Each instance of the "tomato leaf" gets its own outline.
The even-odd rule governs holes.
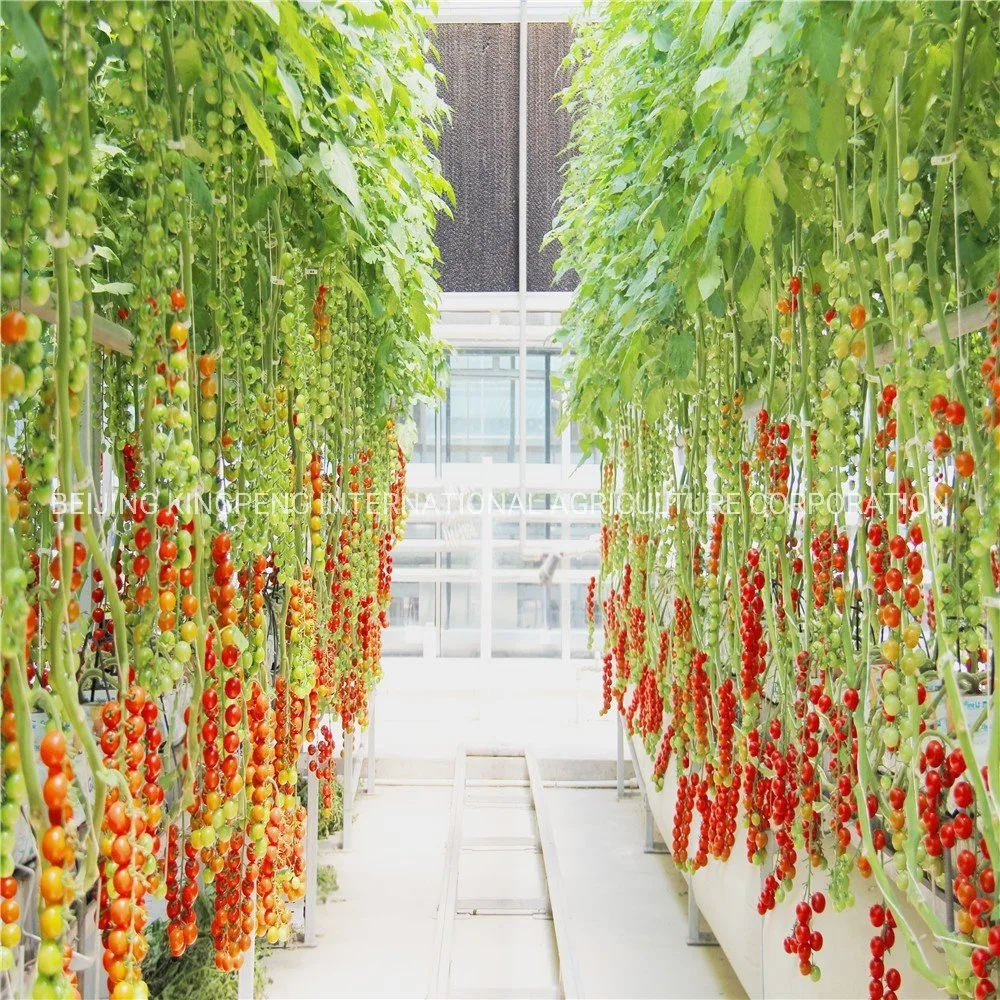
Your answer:
[[[360,207],[362,203],[356,170],[349,151],[344,143],[338,140],[332,145],[325,143],[321,144],[319,153],[320,161],[334,185],[345,194],[353,206]]]
[[[833,163],[847,138],[847,121],[845,115],[845,105],[843,88],[837,87],[829,91],[821,108],[819,126],[816,136],[817,149],[824,162]]]
[[[276,148],[265,121],[257,105],[260,96],[254,94],[249,81],[245,74],[241,73],[237,75],[234,95],[236,102],[251,133],[256,140],[262,151],[273,163],[277,160]]]
[[[297,131],[303,103],[303,96],[297,81],[287,70],[279,60],[276,66],[277,77],[290,107],[292,122]]]
[[[662,385],[657,385],[648,392],[645,399],[644,404],[645,413],[647,421],[652,424],[656,423],[665,411],[668,395],[667,388]]]
[[[196,164],[187,157],[181,157],[182,177],[186,188],[197,208],[208,215],[212,210],[212,196],[209,188]]]
[[[39,79],[44,96],[52,112],[58,107],[58,85],[48,45],[40,29],[24,3],[18,1],[3,4],[2,18],[10,27],[17,41],[25,51],[25,60]]]
[[[697,280],[698,289],[702,299],[706,301],[720,284],[723,276],[722,263],[720,257],[716,256],[702,268]]]
[[[666,353],[667,364],[672,376],[678,379],[684,379],[691,370],[695,353],[695,340],[693,335],[688,329],[683,329],[676,332],[668,341]]]
[[[803,47],[820,80],[828,84],[836,82],[840,64],[840,57],[843,44],[843,22],[837,4],[831,0],[816,5],[817,17],[808,23],[803,33]]]
[[[282,39],[301,62],[304,70],[312,83],[316,84],[320,83],[320,70],[318,54],[317,50],[300,24],[295,5],[290,2],[284,2],[280,8],[279,30]]]
[[[963,189],[966,194],[970,205],[980,225],[985,226],[989,221],[993,208],[993,200],[992,183],[987,172],[982,164],[973,159],[964,147],[961,152],[960,160],[962,167],[962,175]]]
[[[277,194],[277,185],[272,183],[257,189],[248,200],[245,216],[248,225],[253,226],[265,216],[267,209]]]
[[[750,179],[746,189],[744,201],[744,223],[748,240],[758,253],[772,230],[772,216],[774,212],[774,201],[772,189],[762,175],[758,175]]]

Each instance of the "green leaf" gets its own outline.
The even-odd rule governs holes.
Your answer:
[[[731,100],[735,105],[740,103],[746,98],[752,67],[752,59],[749,51],[745,46],[739,52],[727,68],[726,75],[727,91]]]
[[[709,49],[714,42],[722,24],[723,16],[723,6],[721,0],[712,0],[711,6],[704,18],[700,43],[702,49]]]
[[[254,193],[248,200],[245,218],[248,225],[253,226],[264,217],[270,204],[277,195],[277,185],[272,183],[259,188]]]
[[[672,375],[679,380],[685,378],[691,370],[695,353],[695,340],[693,334],[686,328],[675,333],[668,341],[666,355],[667,365]]]
[[[265,156],[269,158],[273,164],[277,159],[276,148],[265,121],[257,105],[260,96],[253,93],[250,83],[245,74],[241,73],[237,76],[234,92],[236,102],[252,135],[253,135]]]
[[[182,176],[186,189],[191,196],[195,205],[204,213],[209,214],[212,210],[212,196],[209,188],[196,164],[187,157],[181,157]]]
[[[0,114],[4,123],[13,122],[19,114],[31,115],[42,95],[39,77],[33,66],[25,60],[0,92]]]
[[[253,4],[259,9],[277,25],[280,25],[281,19],[281,15],[275,0],[253,0]]]
[[[26,52],[25,60],[40,80],[42,91],[51,111],[55,111],[58,105],[58,85],[48,45],[40,29],[31,15],[26,5],[18,0],[3,4],[2,15],[3,19],[10,27],[16,40]]]
[[[960,156],[960,160],[962,167],[962,175],[963,189],[976,218],[980,225],[986,226],[991,216],[993,208],[993,200],[992,183],[986,170],[982,164],[973,159],[963,146]]]
[[[806,133],[810,131],[809,99],[807,90],[802,87],[795,87],[789,92],[787,100],[789,121],[794,129],[800,132]]]
[[[300,24],[295,5],[290,2],[286,2],[281,5],[280,12],[280,32],[282,39],[301,62],[304,70],[312,83],[316,84],[320,83],[320,71],[318,54],[317,50]]]
[[[126,282],[114,282],[106,283],[94,282],[91,289],[95,293],[104,293],[122,295],[127,295],[135,291],[135,287],[132,283]]]
[[[665,24],[660,24],[654,31],[652,37],[652,42],[654,47],[657,51],[665,53],[669,50],[674,38],[669,26]]]
[[[821,108],[819,126],[816,138],[817,148],[822,160],[827,163],[834,163],[837,157],[842,151],[847,138],[847,120],[845,116],[845,105],[843,89],[838,87],[830,90]]]
[[[839,6],[831,0],[814,5],[818,16],[807,24],[803,34],[803,47],[819,79],[825,83],[831,84],[836,81],[840,64],[840,57],[843,44],[843,24]]]
[[[112,249],[103,245],[94,244],[91,248],[95,257],[98,257],[112,263],[118,263],[119,259]]]
[[[750,179],[746,189],[744,200],[744,223],[748,240],[758,253],[772,230],[772,216],[774,212],[774,200],[771,188],[763,176],[759,175]]]
[[[748,310],[757,302],[758,295],[762,286],[763,274],[763,266],[761,256],[757,255],[740,286],[737,294],[741,305]]]
[[[773,192],[778,201],[784,202],[787,197],[787,188],[781,168],[779,160],[775,158],[770,160],[764,169],[764,173],[770,183]]]
[[[290,106],[293,122],[297,124],[300,117],[303,101],[303,96],[300,88],[296,80],[279,60],[276,67],[277,76]]]
[[[321,144],[319,153],[320,161],[334,185],[345,194],[352,205],[360,207],[362,202],[356,170],[349,151],[344,143],[338,140],[334,145]]]
[[[358,299],[364,307],[368,314],[372,316],[372,307],[367,293],[364,288],[348,270],[341,271],[341,277],[345,285]]]
[[[710,262],[703,266],[697,279],[698,289],[702,299],[706,301],[720,284],[723,277],[722,260],[716,255]]]
[[[199,81],[202,71],[201,47],[196,37],[190,37],[174,52],[174,63],[178,79],[184,92],[189,90]]]
[[[658,421],[665,411],[666,405],[668,398],[668,392],[666,387],[662,385],[658,385],[651,389],[647,394],[644,403],[645,415],[647,420],[651,425]]]

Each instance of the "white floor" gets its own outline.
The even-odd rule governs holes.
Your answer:
[[[267,993],[273,1000],[354,997],[420,998],[427,995],[432,968],[437,903],[441,888],[451,792],[448,786],[377,785],[372,797],[362,796],[356,804],[353,847],[347,853],[323,846],[321,860],[336,864],[340,888],[318,912],[319,946],[274,951],[266,964],[273,981]],[[745,996],[719,949],[686,946],[686,888],[667,857],[642,853],[642,808],[637,794],[616,802],[614,790],[546,789],[546,800],[572,917],[571,931],[585,995],[593,1000],[612,997],[715,998],[734,1000]],[[480,981],[492,964],[499,984],[512,981],[511,955],[517,955],[517,944],[495,937],[467,941],[466,960],[476,962]]]

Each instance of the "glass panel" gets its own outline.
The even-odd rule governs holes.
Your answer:
[[[416,432],[411,461],[418,463],[435,463],[435,442],[437,434],[438,414],[438,408],[423,402],[419,402],[414,406],[413,417],[416,428]]]
[[[559,586],[553,585],[544,586],[534,583],[497,583],[493,589],[493,620],[492,653],[494,657],[554,657],[560,655],[561,645]]]
[[[503,540],[510,541],[520,539],[520,521],[505,519],[493,521],[493,539],[499,541]],[[553,526],[547,523],[529,522],[525,526],[525,535],[528,540],[535,540],[544,539],[555,536],[550,534]]]
[[[387,656],[423,656],[427,629],[434,627],[434,584],[429,582],[397,582],[393,584],[389,612],[390,627],[385,631],[383,638],[383,650]]]
[[[437,526],[435,522],[420,521],[413,518],[409,518],[406,523],[405,529],[404,542],[409,539],[416,540],[431,540],[437,538]],[[415,499],[411,494],[411,499]]]
[[[393,567],[435,567],[435,552],[412,551],[405,540],[393,552]]]
[[[462,550],[460,551],[447,551],[441,554],[441,566],[445,569],[477,569],[479,565],[479,552],[476,550]]]
[[[599,565],[599,554],[600,544],[599,540],[600,522],[592,522],[571,524],[571,538],[577,542],[587,541],[589,545],[589,551],[581,553],[574,553],[570,559],[570,567],[576,569],[597,569]]]
[[[479,602],[480,588],[476,583],[441,583],[442,617],[441,656],[478,657],[480,650],[480,613]]]

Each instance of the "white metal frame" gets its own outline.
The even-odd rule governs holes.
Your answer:
[[[583,0],[439,0],[437,12],[432,11],[429,4],[422,4],[425,13],[434,21],[440,23],[509,23],[524,20],[531,22],[561,22],[583,13]]]

